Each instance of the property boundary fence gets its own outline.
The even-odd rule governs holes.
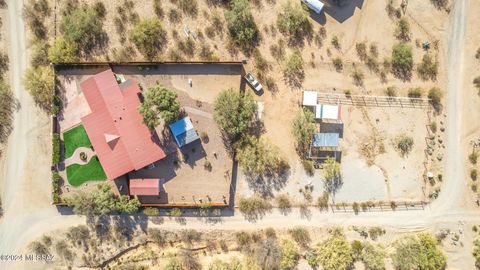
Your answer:
[[[345,105],[357,106],[370,107],[392,107],[411,108],[415,108],[424,109],[430,107],[430,99],[426,98],[393,97],[383,96],[352,95],[322,92],[318,92],[318,103],[324,104]]]
[[[357,203],[355,207],[353,203],[341,203],[329,204],[329,209],[333,212],[353,212],[357,213],[366,212],[374,212],[397,211],[424,210],[428,202],[422,201],[392,201],[390,202],[379,202],[373,203],[365,202]]]

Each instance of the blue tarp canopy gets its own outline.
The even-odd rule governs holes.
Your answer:
[[[314,147],[339,147],[339,134],[337,133],[315,133],[313,138],[313,142],[312,143]]]
[[[197,134],[189,117],[186,117],[173,123],[169,125],[171,131],[179,147],[181,147],[185,145],[198,139],[199,139],[198,134]]]
[[[324,6],[324,4],[318,0],[303,0],[301,1],[307,5],[307,6],[318,14],[320,13]]]

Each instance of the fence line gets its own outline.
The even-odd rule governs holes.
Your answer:
[[[390,107],[413,108],[417,108],[421,109],[430,107],[430,100],[427,98],[419,98],[399,97],[377,96],[355,95],[340,94],[334,93],[318,92],[317,101],[322,104],[347,105],[369,107]]]

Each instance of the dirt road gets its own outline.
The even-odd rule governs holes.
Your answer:
[[[21,77],[27,65],[24,23],[21,16],[22,1],[10,0],[8,4],[11,47],[10,54],[12,88],[22,107],[15,116],[13,133],[10,137],[1,170],[1,184],[5,215],[0,224],[0,254],[14,254],[22,251],[27,243],[46,232],[85,222],[84,218],[71,215],[63,216],[50,204],[49,155],[40,152],[42,144],[47,150],[51,139],[39,136],[41,130],[49,127],[48,116],[38,110],[29,95],[25,92],[21,83]],[[465,187],[462,163],[464,152],[461,146],[462,95],[460,91],[464,82],[462,65],[464,57],[465,30],[468,6],[468,0],[457,0],[453,9],[452,23],[448,40],[447,63],[448,75],[448,91],[446,108],[447,116],[447,147],[445,179],[439,198],[424,210],[414,211],[381,212],[363,213],[357,216],[353,213],[321,213],[312,208],[310,214],[302,216],[297,208],[289,216],[284,216],[276,211],[267,215],[255,223],[248,222],[237,212],[234,216],[221,218],[217,223],[209,223],[202,219],[188,218],[185,226],[197,229],[225,228],[232,229],[245,229],[263,227],[280,227],[296,225],[318,226],[333,225],[375,225],[389,227],[399,230],[414,231],[446,225],[480,222],[480,216],[477,212],[463,211],[459,206]],[[179,228],[178,222],[166,218],[161,226],[167,228]],[[0,261],[0,269],[22,269],[17,265]]]

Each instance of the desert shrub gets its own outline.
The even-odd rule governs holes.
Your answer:
[[[317,202],[317,206],[321,209],[319,210],[328,209],[329,194],[328,192],[324,192],[318,199]]]
[[[423,93],[423,89],[419,87],[415,87],[417,88],[410,88],[408,91],[407,96],[410,98],[421,98]]]
[[[253,122],[256,110],[256,106],[253,98],[251,94],[242,94],[238,91],[234,91],[232,88],[221,92],[217,97],[214,103],[214,120],[227,135],[231,138],[235,138],[249,128]]]
[[[473,181],[476,181],[477,179],[478,173],[477,169],[474,168],[470,170],[470,176]]]
[[[362,43],[356,43],[356,50],[357,54],[359,57],[361,61],[365,61],[367,57],[367,47],[365,42],[360,42]]]
[[[324,161],[323,166],[323,175],[325,179],[325,186],[327,191],[329,192],[333,192],[336,188],[341,180],[341,171],[340,164],[333,158],[329,157]]]
[[[22,11],[22,15],[29,29],[34,35],[35,39],[41,40],[46,39],[47,35],[47,30],[44,24],[45,18],[49,16],[51,12],[51,9],[48,4],[48,0],[29,0],[24,6]]]
[[[422,79],[427,80],[425,79],[430,79],[434,80],[436,77],[438,73],[438,61],[433,59],[432,58],[428,53],[423,56],[422,61],[417,67],[417,71]]]
[[[473,83],[475,86],[479,91],[480,94],[480,76],[479,76],[475,78],[474,77]]]
[[[175,9],[170,9],[168,13],[168,17],[170,22],[174,24],[176,24],[180,22],[181,20],[181,14]]]
[[[178,116],[180,108],[180,104],[178,102],[176,93],[168,89],[161,85],[157,85],[149,88],[144,99],[143,103],[139,106],[139,111],[143,118],[144,123],[151,129],[153,129],[160,124],[160,116],[166,124],[168,124],[176,120]]]
[[[183,266],[180,260],[176,257],[170,257],[164,269],[167,270],[182,270],[183,268]]]
[[[151,216],[155,216],[159,215],[160,212],[158,208],[154,207],[147,207],[143,209],[143,213],[146,215]]]
[[[277,206],[282,213],[286,213],[289,212],[292,206],[289,196],[286,194],[280,194],[276,196],[275,199]]]
[[[316,249],[319,263],[324,270],[344,270],[349,269],[353,261],[352,254],[351,246],[347,241],[344,235],[340,233],[337,233],[319,244]]]
[[[343,62],[341,58],[339,57],[337,57],[333,59],[332,62],[337,72],[338,72],[342,71],[343,67]]]
[[[198,12],[198,5],[197,0],[178,0],[173,2],[186,14],[192,16],[196,16]]]
[[[49,47],[47,42],[40,40],[36,40],[33,44],[32,48],[31,49],[31,58],[30,62],[33,68],[34,67],[35,68],[39,66],[45,66],[49,64],[48,57],[48,53]],[[2,55],[0,53],[0,73],[3,73],[3,63],[6,62],[1,59]],[[8,64],[8,58],[7,56],[6,60],[7,66]]]
[[[55,82],[55,78],[54,73],[52,68],[48,66],[40,66],[36,68],[31,68],[27,70],[23,79],[23,83],[26,89],[32,96],[35,102],[41,107],[46,110],[50,110],[52,105],[53,99],[53,94]]]
[[[472,254],[475,260],[475,265],[478,270],[480,267],[480,240],[478,240],[478,239],[473,242],[473,250]]]
[[[384,234],[385,234],[385,230],[383,228],[379,227],[370,227],[368,231],[369,234],[371,239],[374,240],[375,240],[380,236]]]
[[[218,259],[214,259],[210,264],[209,263],[208,270],[241,270],[242,268],[242,262],[236,257],[232,257],[227,261],[221,260],[217,258]]]
[[[161,19],[164,17],[164,10],[162,6],[162,0],[154,0],[153,3],[153,9],[157,17]]]
[[[441,105],[441,99],[443,95],[441,91],[438,87],[434,87],[429,90],[428,95],[429,101],[432,106],[437,110],[438,110]]]
[[[288,232],[294,241],[300,245],[307,248],[310,243],[311,239],[310,240],[310,235],[307,229],[306,228],[298,226],[288,230]]]
[[[280,12],[277,17],[277,25],[280,32],[287,35],[292,39],[296,39],[300,38],[311,28],[310,23],[308,19],[309,15],[307,9],[300,4],[294,4],[291,2],[286,2],[282,7]]]
[[[298,110],[292,123],[292,132],[296,141],[296,144],[300,152],[304,152],[310,144],[316,129],[315,122],[315,117],[313,113],[306,108],[302,108]]]
[[[169,211],[169,215],[173,217],[180,217],[183,213],[181,209],[179,208],[173,208]]]
[[[302,164],[305,171],[309,176],[313,176],[314,174],[314,170],[313,161],[309,160],[302,160]]]
[[[282,259],[282,249],[279,245],[276,239],[270,238],[256,245],[253,249],[253,257],[256,263],[255,267],[248,266],[247,269],[252,269],[273,270],[280,269],[280,263]]]
[[[385,268],[385,259],[386,255],[383,247],[379,245],[374,245],[368,242],[364,242],[362,245],[362,249],[360,254],[360,258],[365,265],[366,270],[384,270]]]
[[[247,174],[258,175],[262,175],[266,174],[270,175],[281,172],[285,165],[285,163],[278,148],[267,141],[265,137],[260,138],[250,135],[244,135],[241,139],[234,144],[234,147],[237,161]]]
[[[201,264],[200,263],[196,254],[189,250],[182,250],[182,252],[180,254],[180,260],[182,267],[182,269],[197,270],[201,270],[202,268]]]
[[[79,57],[78,54],[78,47],[72,42],[67,40],[62,37],[58,37],[53,46],[48,49],[48,60],[55,64],[62,63],[66,63],[73,62],[77,61]]]
[[[337,37],[336,35],[332,37],[331,44],[335,47],[333,48],[340,49],[341,47],[340,41],[338,37],[338,35]]]
[[[256,41],[258,34],[258,29],[251,12],[248,0],[232,0],[230,3],[230,9],[225,12],[225,18],[229,34],[233,42],[239,46],[243,48],[251,48]]]
[[[412,137],[403,134],[398,137],[397,137],[396,141],[397,147],[402,155],[403,156],[407,155],[412,149],[413,147],[414,142]]]
[[[195,44],[194,40],[191,38],[189,37],[184,40],[177,40],[176,45],[178,49],[179,50],[188,57],[190,58],[194,56],[196,47]]]
[[[156,18],[150,19],[141,19],[134,23],[133,28],[129,32],[129,39],[146,58],[151,59],[155,58],[167,42],[167,33],[164,29],[162,24],[160,20]]]
[[[130,198],[130,196],[126,195],[121,195],[116,199],[114,208],[116,212],[123,213],[128,213],[132,214],[137,212],[141,204],[138,198]]]
[[[363,85],[364,74],[361,69],[355,68],[354,69],[351,75],[355,84],[359,86]]]
[[[477,151],[473,150],[472,153],[469,154],[469,160],[472,164],[476,164],[477,163],[478,155]]]
[[[393,71],[396,76],[402,79],[409,79],[411,75],[411,71],[413,67],[412,47],[404,43],[399,43],[394,45],[392,51],[392,58],[391,62]]]
[[[446,262],[446,258],[443,252],[438,248],[436,239],[431,235],[427,233],[420,233],[418,234],[405,236],[397,240],[393,245],[395,249],[392,258],[394,267],[399,270],[422,269],[444,269]]]
[[[209,61],[218,61],[218,57],[214,55],[214,54],[209,45],[205,43],[203,44],[201,44],[200,48],[199,55],[202,60]]]
[[[12,124],[15,105],[15,99],[13,94],[9,87],[5,82],[5,81],[0,79],[0,144],[4,142],[7,138],[13,128]],[[1,156],[1,149],[0,154]]]
[[[39,241],[35,241],[29,244],[29,250],[36,255],[42,256],[49,255],[50,253],[50,251],[48,247],[43,243]]]
[[[270,210],[272,206],[271,205],[268,201],[260,197],[254,196],[252,197],[245,197],[240,199],[239,206],[239,210],[245,215],[249,216],[253,216],[262,215]]]
[[[93,7],[84,6],[82,7],[78,7],[74,9],[67,15],[63,17],[60,26],[60,31],[67,42],[70,42],[74,44],[76,48],[86,53],[90,52],[94,48],[98,45],[100,45],[104,34],[103,27],[103,21],[97,12]]]
[[[291,83],[296,84],[303,79],[304,73],[304,63],[303,59],[299,50],[296,50],[285,59],[283,63],[283,73],[285,78]]]
[[[277,61],[281,61],[284,59],[285,53],[285,45],[283,39],[279,39],[278,44],[272,44],[270,47],[270,52],[273,58],[277,60]]]
[[[434,133],[436,133],[437,129],[437,123],[435,122],[430,122],[429,126],[431,131]]]
[[[397,23],[397,28],[396,26],[395,34],[396,38],[403,41],[407,41],[410,40],[410,25],[407,19],[405,18],[401,18]]]
[[[389,97],[394,97],[396,96],[397,88],[394,86],[389,86],[391,87],[387,87],[385,91],[385,94]]]
[[[74,212],[79,215],[84,215],[88,216],[109,214],[116,211],[118,207],[129,211],[136,207],[138,210],[139,203],[137,198],[135,202],[128,202],[128,196],[125,196],[120,203],[122,205],[117,205],[119,198],[115,195],[111,189],[111,186],[105,183],[101,183],[96,186],[96,189],[89,191],[80,191],[75,193],[71,196],[64,198],[67,204],[73,207]]]
[[[300,257],[300,255],[298,249],[295,245],[295,244],[288,240],[284,239],[281,244],[281,255],[282,253],[280,264],[280,268],[283,269],[294,269],[297,264]]]

